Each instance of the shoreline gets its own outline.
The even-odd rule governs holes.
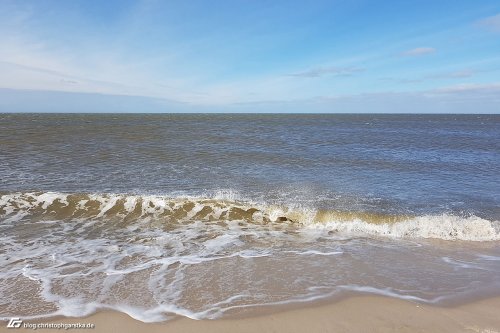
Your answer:
[[[168,321],[155,323],[146,323],[136,320],[124,313],[112,311],[100,311],[87,317],[77,318],[61,317],[48,320],[26,321],[28,323],[61,323],[65,324],[86,323],[96,324],[94,329],[71,329],[71,331],[108,332],[163,332],[236,332],[352,332],[472,332],[487,333],[500,333],[500,317],[498,313],[500,306],[500,297],[494,297],[451,307],[444,307],[422,304],[399,299],[375,295],[350,296],[332,303],[314,303],[296,308],[243,318],[226,318],[211,320],[195,320],[180,316]],[[37,328],[45,332],[68,331],[63,328],[57,329]],[[0,332],[11,332],[4,322],[0,328]],[[35,329],[21,326],[20,331],[28,330],[34,331]]]

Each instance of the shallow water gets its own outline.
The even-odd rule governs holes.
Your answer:
[[[280,305],[339,297],[352,292],[381,294],[427,303],[444,305],[500,294],[500,115],[28,115],[0,114],[0,268],[0,316],[40,317],[58,315],[84,316],[98,309],[117,309],[143,321],[161,321],[175,314],[196,318],[214,318],[230,314],[244,314],[261,305]]]

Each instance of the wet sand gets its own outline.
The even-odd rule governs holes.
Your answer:
[[[500,297],[478,301],[455,307],[438,307],[426,305],[390,298],[378,296],[354,296],[338,302],[324,305],[312,306],[265,315],[240,319],[196,320],[185,318],[180,318],[160,323],[143,323],[121,313],[103,311],[85,318],[58,318],[45,322],[60,323],[95,323],[95,329],[79,329],[75,331],[108,332],[181,332],[185,333],[196,332],[218,333],[231,332],[371,332],[470,332],[493,333],[500,332]],[[64,329],[38,329],[45,332],[56,331],[64,331]],[[0,332],[13,332],[4,325],[0,328]],[[22,328],[16,331],[28,330],[28,328]]]

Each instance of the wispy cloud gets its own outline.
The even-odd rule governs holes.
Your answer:
[[[316,78],[326,76],[349,76],[355,73],[364,71],[364,69],[356,67],[319,67],[304,71],[291,74],[289,76],[305,78]]]
[[[476,71],[468,69],[464,69],[466,70],[463,70],[448,72],[432,74],[425,77],[427,79],[454,79],[465,78],[469,78],[475,75]]]
[[[488,17],[478,21],[478,25],[483,27],[491,31],[496,33],[500,33],[500,14],[496,14],[498,15]]]
[[[79,82],[75,80],[67,79],[61,79],[60,81],[61,83],[70,84],[78,84]]]
[[[140,110],[147,112],[164,112],[168,111],[183,112],[192,112],[199,109],[186,104],[166,99],[140,96],[124,95],[118,95],[94,93],[71,92],[18,89],[8,89],[0,88],[0,112],[106,112],[137,112]]]
[[[431,54],[436,52],[436,49],[431,47],[419,47],[405,51],[400,54],[403,56],[422,56]]]
[[[448,113],[498,113],[498,106],[500,102],[500,82],[490,84],[479,84],[457,85],[412,92],[404,92],[392,91],[376,93],[345,94],[341,95],[319,96],[307,99],[281,100],[247,103],[232,106],[233,108],[245,112],[269,112],[272,106],[276,109],[288,112],[304,112],[304,110],[314,110],[314,112],[367,113]]]
[[[473,70],[469,69],[460,70],[447,72],[438,72],[415,78],[405,78],[387,77],[379,79],[382,81],[389,81],[404,84],[420,83],[425,81],[434,80],[448,80],[469,78],[473,77],[478,71]]]
[[[459,96],[463,96],[472,94],[477,95],[477,94],[495,96],[500,100],[500,83],[492,83],[488,84],[462,84],[445,87],[435,89],[430,92],[436,94],[460,94]]]

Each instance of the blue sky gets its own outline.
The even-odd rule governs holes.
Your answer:
[[[44,1],[0,0],[0,112],[306,112],[461,112],[500,113],[500,1],[460,0],[420,1],[236,1],[110,1]]]

